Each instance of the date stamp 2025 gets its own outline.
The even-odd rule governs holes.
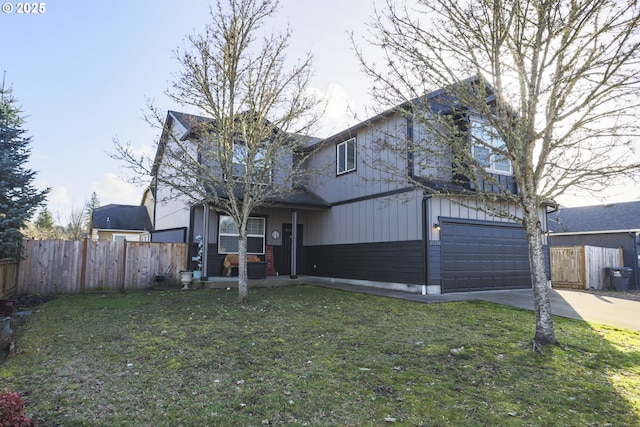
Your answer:
[[[2,12],[6,14],[42,14],[46,12],[46,3],[42,2],[36,3],[27,3],[17,2],[19,3],[4,2],[1,7]]]

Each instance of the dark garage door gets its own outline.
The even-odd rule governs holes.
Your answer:
[[[480,221],[476,222],[463,222],[441,219],[441,253],[442,293],[503,289],[531,288],[531,282],[528,251],[524,229],[517,225],[505,223]]]

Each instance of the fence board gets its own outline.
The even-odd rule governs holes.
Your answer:
[[[585,263],[590,267],[586,269],[586,288],[603,289],[610,286],[607,270],[608,267],[623,267],[623,255],[622,248],[606,248],[590,246],[585,246]]]
[[[604,289],[608,286],[608,281],[606,268],[623,266],[622,248],[605,248],[583,245],[584,246],[556,247],[550,247],[551,263],[551,276],[552,286],[557,287]]]
[[[17,282],[18,273],[18,269],[19,265],[17,261],[9,260],[0,260],[0,297],[8,296],[14,294]]]
[[[77,293],[91,290],[141,289],[154,285],[156,275],[163,275],[171,265],[170,283],[179,283],[178,271],[186,268],[187,245],[178,243],[118,242],[31,240],[24,240],[24,254],[16,269],[15,288],[12,293],[25,294],[42,294]]]

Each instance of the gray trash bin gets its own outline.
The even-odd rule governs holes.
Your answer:
[[[611,287],[618,291],[627,291],[628,289],[632,269],[628,267],[608,267],[607,270],[610,281]]]

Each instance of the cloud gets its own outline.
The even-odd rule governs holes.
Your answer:
[[[66,219],[74,208],[72,199],[68,190],[65,186],[57,186],[43,185],[43,187],[51,187],[51,191],[47,194],[47,205],[55,220],[61,224],[65,223]]]
[[[126,182],[120,177],[114,173],[108,172],[103,174],[102,179],[98,182],[94,182],[91,189],[96,193],[101,205],[114,204],[136,205],[140,204],[142,196],[143,189],[132,184]]]
[[[309,88],[324,104],[325,110],[320,122],[320,128],[317,136],[323,137],[327,137],[346,129],[356,124],[364,119],[362,116],[364,112],[360,104],[353,101],[350,95],[340,84],[331,83],[325,91],[315,88]]]
[[[46,206],[51,213],[55,222],[61,224],[65,224],[70,213],[75,207],[69,190],[66,186],[58,185],[53,185],[45,179],[37,179],[35,183],[36,188],[40,189],[51,188],[46,198]],[[37,212],[36,213],[32,219],[35,219]],[[38,210],[39,213],[40,208]]]

